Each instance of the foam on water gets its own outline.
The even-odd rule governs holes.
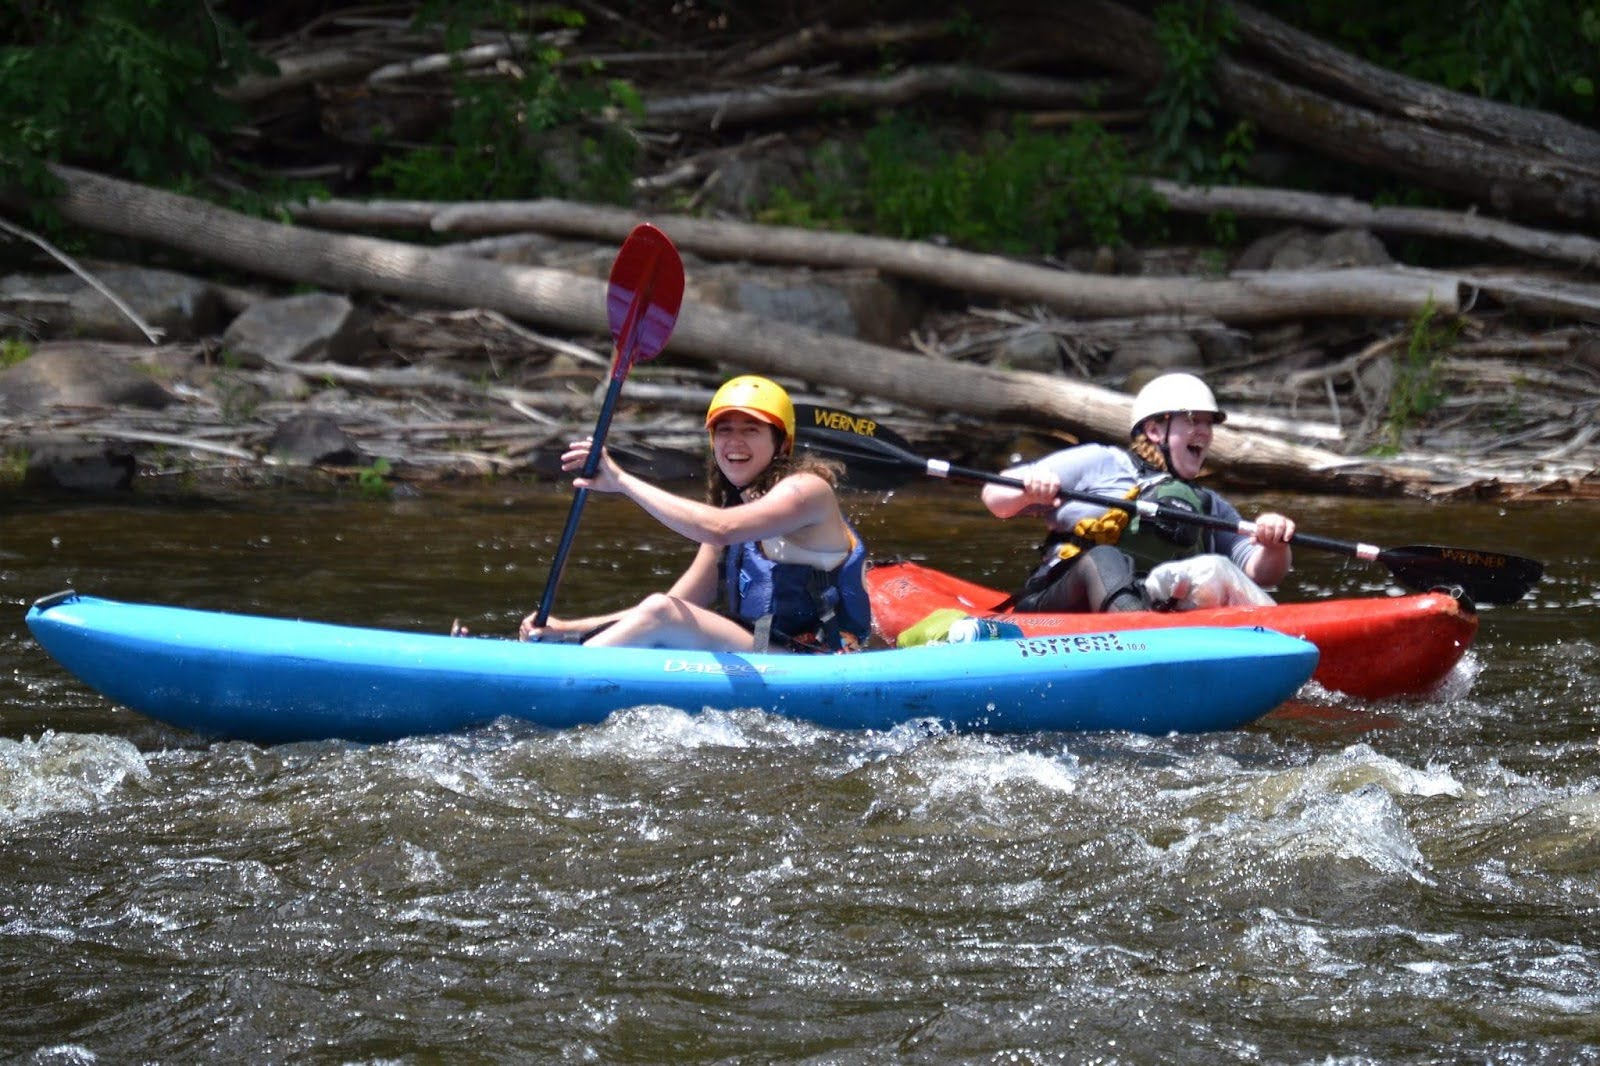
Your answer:
[[[572,753],[588,757],[607,756],[664,759],[707,748],[746,749],[775,736],[788,743],[804,743],[816,737],[817,729],[758,711],[705,711],[693,713],[680,709],[656,706],[634,708],[613,713],[601,726],[569,733]]]
[[[0,824],[61,812],[93,809],[117,792],[128,778],[147,779],[150,771],[138,749],[128,740],[102,735],[64,734],[47,731],[36,740],[29,738],[19,741],[0,738]]]
[[[1240,870],[1267,883],[1301,876],[1328,863],[1355,864],[1344,876],[1356,876],[1359,870],[1429,882],[1433,877],[1398,797],[1461,796],[1463,788],[1445,769],[1416,770],[1360,744],[1318,758],[1308,765],[1247,775],[1211,788],[1189,788],[1184,791],[1183,833],[1169,845],[1159,863],[1205,881],[1229,878]]]
[[[1260,908],[1240,941],[1240,949],[1250,956],[1252,965],[1283,971],[1301,970],[1329,976],[1342,976],[1360,969],[1333,948],[1325,932],[1274,908]]]
[[[1552,889],[1572,900],[1574,893],[1600,900],[1600,892],[1593,875],[1600,870],[1600,800],[1591,783],[1578,792],[1550,787],[1512,775],[1507,778],[1507,788],[1484,792],[1478,803],[1462,815],[1450,842],[1460,859],[1489,859],[1487,870],[1506,870],[1505,876],[1523,876],[1522,892],[1535,887],[1534,875],[1550,879]]]
[[[1063,794],[1073,792],[1077,786],[1075,775],[1059,759],[1028,751],[1015,751],[991,737],[967,737],[941,748],[941,758],[924,760],[925,803],[941,804],[973,797],[987,803],[1003,801],[1009,793],[1036,789]]]

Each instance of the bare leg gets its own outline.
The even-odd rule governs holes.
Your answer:
[[[753,650],[753,635],[738,624],[714,612],[669,595],[657,593],[648,596],[614,623],[584,642],[589,647],[645,647],[746,652]]]

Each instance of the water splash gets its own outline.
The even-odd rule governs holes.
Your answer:
[[[16,822],[58,812],[88,810],[106,801],[130,776],[141,780],[148,779],[150,771],[142,755],[130,741],[102,735],[60,734],[47,730],[37,741],[0,739],[0,823]]]

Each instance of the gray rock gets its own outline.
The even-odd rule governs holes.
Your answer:
[[[1339,268],[1369,266],[1389,266],[1394,262],[1383,243],[1372,232],[1362,229],[1343,229],[1326,235],[1321,242],[1318,258],[1319,265],[1324,268]]]
[[[1113,378],[1125,378],[1140,370],[1163,372],[1170,370],[1189,370],[1203,373],[1204,362],[1200,347],[1191,336],[1185,333],[1142,333],[1122,341],[1113,352],[1104,369],[1105,374]]]
[[[119,444],[57,443],[41,443],[30,447],[23,488],[35,491],[103,492],[125,491],[131,487],[138,463],[131,446]]]
[[[79,345],[63,343],[39,351],[12,367],[0,372],[0,410],[22,413],[63,405],[104,406],[125,406],[159,409],[175,402],[175,397],[148,375],[94,344]]]
[[[1600,337],[1592,335],[1586,335],[1578,340],[1573,353],[1576,361],[1580,365],[1595,370],[1600,370]]]
[[[1198,331],[1192,336],[1200,351],[1202,364],[1206,366],[1217,366],[1229,363],[1247,355],[1250,349],[1250,337],[1241,331],[1230,329],[1211,329]]]
[[[24,318],[39,339],[76,338],[148,343],[148,338],[113,302],[74,273],[52,275],[12,275],[0,279],[0,306],[9,314]],[[163,340],[191,340],[215,333],[226,318],[224,295],[209,282],[169,271],[129,267],[114,267],[93,271],[95,277],[150,325],[163,331]]]
[[[908,289],[873,272],[849,270],[818,272],[787,270],[762,270],[745,265],[716,265],[699,270],[692,283],[693,299],[732,311],[742,312],[881,344],[895,344],[920,319],[922,302]]]
[[[363,466],[370,462],[356,443],[344,432],[333,418],[319,414],[305,414],[296,416],[280,425],[268,441],[268,452],[283,461],[300,465]]]
[[[1013,370],[1028,371],[1050,374],[1058,373],[1062,367],[1060,342],[1055,335],[1047,332],[1026,332],[1009,335],[994,352],[991,361],[994,365]]]
[[[1347,229],[1326,233],[1317,233],[1298,226],[1264,236],[1248,246],[1234,263],[1237,270],[1312,270],[1391,265],[1393,261],[1383,244],[1369,230]]]
[[[781,187],[793,187],[796,181],[796,170],[784,160],[778,159],[734,157],[718,167],[715,178],[706,189],[706,196],[713,209],[740,217],[751,216],[771,199],[773,189]]]
[[[258,302],[236,317],[223,334],[224,361],[233,360],[240,366],[252,368],[296,362],[348,361],[373,343],[370,318],[358,311],[346,297],[324,293],[312,293]]]

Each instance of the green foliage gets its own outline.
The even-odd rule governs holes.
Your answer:
[[[230,183],[222,202],[228,208],[243,214],[289,224],[293,222],[290,205],[313,200],[327,200],[331,195],[326,185],[318,181],[283,178],[246,161],[235,158],[229,161],[232,172],[247,180],[247,185]],[[202,187],[200,183],[185,179],[174,183],[175,190],[199,198],[215,197],[215,189]],[[314,291],[316,286],[305,286],[303,291]]]
[[[1093,123],[1079,123],[1063,135],[1034,132],[1020,119],[1009,132],[991,134],[974,150],[948,147],[934,128],[906,117],[886,118],[864,135],[859,158],[845,158],[842,150],[818,162],[829,177],[808,181],[805,195],[787,191],[775,194],[761,214],[763,221],[801,225],[833,225],[907,239],[941,237],[960,247],[1024,254],[1050,254],[1074,239],[1113,244],[1123,237],[1125,227],[1155,218],[1158,208],[1155,198],[1132,180],[1134,170],[1118,142]]]
[[[1212,176],[1220,178],[1241,173],[1254,149],[1254,125],[1248,121],[1240,121],[1224,137],[1222,151],[1215,158],[1216,166]],[[1237,245],[1239,238],[1238,219],[1232,211],[1218,211],[1207,215],[1206,225],[1212,240],[1218,244],[1226,246]]]
[[[817,229],[843,229],[864,223],[865,207],[859,189],[863,158],[834,140],[815,147],[809,153],[811,172],[802,178],[798,190],[777,185],[772,189],[764,206],[755,212],[755,218],[762,223]]]
[[[453,50],[461,50],[471,45],[473,32],[480,27],[491,27],[508,35],[517,33],[532,34],[549,27],[581,28],[585,20],[581,13],[571,8],[554,5],[527,4],[516,0],[423,0],[413,18],[413,25],[419,29],[435,26],[444,26],[446,46]]]
[[[30,357],[33,353],[32,347],[24,341],[12,338],[6,338],[0,341],[0,369],[8,368],[16,365]]]
[[[1383,66],[1457,90],[1519,105],[1550,110],[1581,119],[1596,114],[1596,92],[1600,77],[1600,0],[1469,0],[1449,10],[1449,17],[1440,17],[1442,8],[1423,4],[1396,4],[1374,0],[1274,0],[1275,14]]]
[[[25,481],[31,454],[28,449],[19,447],[8,447],[0,450],[0,487],[14,488],[21,485]]]
[[[212,389],[216,396],[223,422],[230,424],[243,424],[254,416],[262,397],[261,392],[242,372],[242,364],[237,354],[224,348],[220,357],[218,370],[212,379]]]
[[[361,468],[357,473],[357,485],[360,493],[365,499],[386,499],[392,495],[393,489],[386,479],[392,471],[392,467],[388,460],[380,457],[369,466]]]
[[[50,195],[57,185],[44,168],[48,160],[122,173],[142,182],[163,183],[185,173],[204,172],[213,160],[213,139],[240,120],[241,112],[218,94],[216,87],[261,66],[239,28],[193,0],[39,0],[0,18],[0,177],[36,195]]]
[[[1176,0],[1156,8],[1156,39],[1164,58],[1163,74],[1147,100],[1152,108],[1149,151],[1153,164],[1183,181],[1214,183],[1228,180],[1242,170],[1254,149],[1254,127],[1246,121],[1225,129],[1219,124],[1220,102],[1211,79],[1214,66],[1226,46],[1238,41],[1231,9],[1215,0]]]
[[[1382,429],[1380,450],[1391,453],[1397,450],[1405,430],[1438,408],[1444,399],[1440,362],[1459,337],[1461,324],[1453,318],[1442,323],[1431,300],[1413,322],[1404,357],[1396,363],[1394,380],[1391,386]]]
[[[391,154],[374,168],[373,177],[403,197],[426,199],[478,199],[574,196],[619,203],[626,202],[634,167],[635,147],[629,135],[604,117],[614,110],[642,111],[642,103],[627,81],[601,78],[598,66],[591,65],[574,78],[563,73],[561,50],[536,38],[529,8],[514,3],[472,4],[458,2],[426,4],[420,17],[436,16],[445,18],[447,45],[458,49],[469,43],[467,18],[500,15],[497,25],[528,35],[529,48],[507,67],[510,77],[485,78],[458,68],[453,82],[453,111],[435,143]],[[542,19],[570,26],[582,23],[582,17],[568,10],[543,8],[537,12]]]
[[[958,7],[945,15],[944,31],[950,38],[979,46],[989,43],[992,36],[987,22],[964,7]]]

